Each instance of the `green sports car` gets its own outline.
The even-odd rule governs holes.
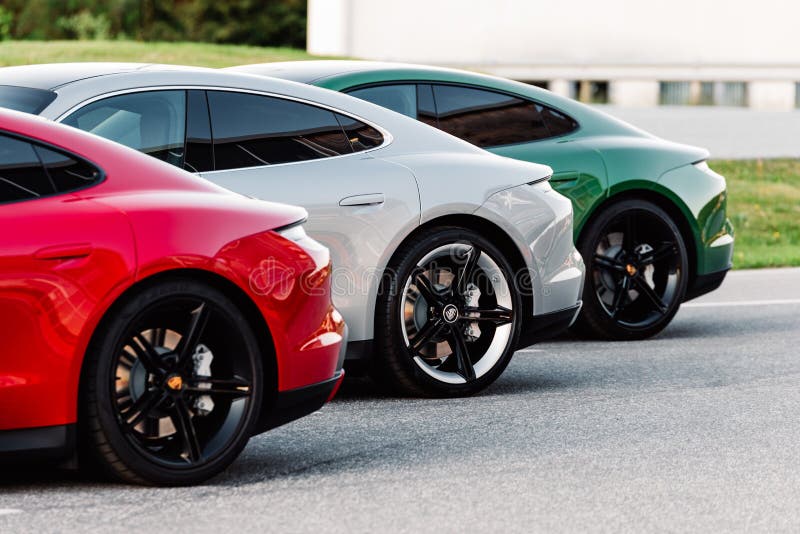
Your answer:
[[[673,318],[681,303],[718,288],[731,266],[734,239],[732,226],[726,215],[726,180],[708,167],[706,150],[663,140],[590,107],[528,84],[464,71],[411,65],[354,61],[308,61],[234,67],[240,72],[284,78],[343,92],[405,114],[497,154],[552,166],[552,186],[573,201],[576,245],[588,265],[582,310],[575,327],[584,334],[618,340],[644,339],[661,331]]]

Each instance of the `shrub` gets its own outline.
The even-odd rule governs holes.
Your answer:
[[[14,17],[13,18],[13,13],[4,7],[0,5],[0,41],[7,40],[11,37],[11,34]]]
[[[110,38],[110,22],[108,18],[105,14],[100,14],[94,15],[87,10],[85,10],[70,16],[62,16],[57,20],[56,25],[66,33],[69,37],[81,40],[104,40]]]

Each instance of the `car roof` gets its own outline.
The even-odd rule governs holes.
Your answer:
[[[596,109],[530,84],[487,74],[459,69],[402,63],[349,60],[312,60],[268,63],[242,66],[225,69],[243,73],[287,79],[339,91],[345,91],[355,87],[392,82],[434,82],[461,84],[500,91],[533,99],[555,108],[569,115],[580,123],[584,133],[598,135],[624,135],[640,137],[652,137],[652,135]]]
[[[42,117],[57,121],[62,119],[75,109],[97,99],[118,93],[164,89],[187,88],[230,90],[281,96],[331,108],[376,126],[390,133],[391,142],[384,145],[394,151],[444,151],[473,152],[479,149],[463,141],[420,123],[413,119],[360,99],[335,91],[279,78],[218,69],[167,65],[96,63],[76,63],[62,66],[62,72],[70,74],[60,78],[61,85],[52,90],[58,96],[39,113]],[[21,87],[37,73],[46,70],[46,66],[0,68],[2,84]]]
[[[460,69],[403,63],[350,60],[314,60],[267,63],[230,67],[222,70],[279,78],[339,91],[344,91],[357,86],[388,82],[416,81],[453,83],[473,85],[526,96],[556,105],[571,112],[583,112],[587,107],[571,99],[559,96],[545,89],[522,82],[482,73]]]
[[[154,70],[181,70],[187,68],[175,65],[132,63],[88,62],[84,63],[67,63],[41,64],[0,68],[0,80],[13,80],[13,84],[19,86],[52,91],[64,86],[86,79],[135,71]]]
[[[278,62],[244,65],[221,69],[265,76],[272,76],[304,83],[313,83],[327,77],[367,72],[390,71],[410,71],[435,75],[440,75],[444,73],[468,75],[477,73],[439,67],[402,63],[354,60],[305,60],[297,61]]]

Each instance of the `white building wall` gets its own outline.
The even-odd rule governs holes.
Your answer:
[[[332,56],[344,56],[351,55],[351,24],[357,22],[350,17],[352,4],[347,0],[309,0],[308,5],[307,30],[307,50],[318,50],[317,54]]]
[[[790,109],[795,106],[796,86],[794,82],[788,81],[758,80],[756,81],[751,81],[748,86],[748,93],[749,107],[769,111],[773,110]]]
[[[610,82],[609,93],[609,104],[620,105],[630,107],[653,107],[659,105],[659,82],[651,80],[633,80],[623,79]]]
[[[641,106],[653,101],[653,83],[661,80],[768,81],[784,83],[782,90],[774,83],[748,89],[750,104],[764,108],[784,107],[788,104],[786,84],[800,79],[800,2],[785,0],[571,0],[556,2],[544,0],[309,0],[309,51],[314,54],[351,56],[358,58],[435,64],[473,68],[519,79],[536,80],[607,80],[617,102],[630,99]],[[630,80],[623,84],[615,84],[615,80]]]

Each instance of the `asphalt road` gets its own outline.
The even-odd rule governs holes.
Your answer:
[[[657,340],[629,343],[605,343],[558,340],[518,353],[502,378],[482,395],[464,400],[423,400],[387,398],[364,381],[348,382],[339,399],[317,414],[252,440],[241,458],[223,475],[198,488],[156,489],[84,482],[73,474],[46,470],[0,473],[0,532],[98,531],[157,532],[226,532],[241,528],[272,532],[365,531],[432,532],[495,531],[799,531],[800,518],[800,269],[732,273],[721,290],[682,308],[673,324]]]

